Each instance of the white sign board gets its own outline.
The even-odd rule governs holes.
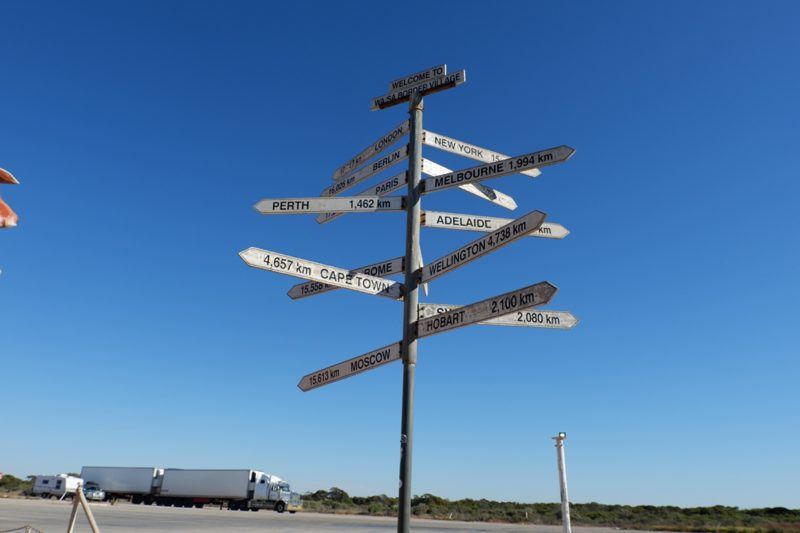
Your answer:
[[[546,215],[539,211],[533,211],[466,245],[426,265],[422,269],[421,283],[428,282],[454,270],[476,259],[494,251],[520,238],[537,229],[544,221]]]
[[[402,161],[408,158],[408,146],[406,145],[375,161],[354,173],[338,179],[330,186],[321,191],[320,196],[325,197],[336,196],[360,182]]]
[[[476,160],[488,163],[506,159],[511,156],[475,145],[461,141],[436,133],[425,130],[423,132],[423,143],[430,146],[452,153]],[[520,172],[531,177],[537,177],[542,173],[537,169],[533,169]]]
[[[561,329],[572,329],[579,321],[569,312],[562,311],[527,309],[523,309],[509,314],[479,322],[482,325],[509,326]],[[417,306],[419,319],[435,316],[459,308],[459,306],[444,304],[422,303]]]
[[[417,321],[417,333],[420,338],[498,317],[547,303],[551,300],[557,289],[547,281],[539,283],[462,307],[458,307]]]
[[[510,210],[516,209],[517,205],[513,198],[499,191],[490,188],[480,183],[471,183],[458,187],[461,189],[472,194]],[[439,164],[422,157],[422,172],[430,176],[436,176],[446,174],[453,171]]]
[[[378,295],[400,300],[403,294],[403,284],[382,278],[359,273],[282,254],[267,250],[251,247],[239,253],[240,257],[250,266],[256,268],[284,274],[309,280],[317,281],[343,288],[374,295]]]
[[[493,231],[511,222],[512,219],[435,211],[423,211],[421,215],[421,225],[426,227],[485,232]],[[529,237],[535,237],[557,239],[562,239],[570,233],[563,225],[549,222],[545,222],[534,231],[528,234]]]
[[[362,166],[365,162],[387,149],[398,141],[409,132],[409,121],[407,120],[377,140],[336,170],[332,176],[332,180],[336,180]]]
[[[302,377],[297,386],[304,392],[338,381],[377,367],[399,360],[401,356],[400,343],[397,343],[375,350],[320,370]]]
[[[377,277],[385,277],[403,272],[405,262],[404,256],[360,267],[351,271]],[[338,287],[316,281],[310,281],[293,286],[286,294],[293,299],[299,299],[324,293],[330,291],[338,289]]]
[[[405,209],[405,196],[382,198],[378,196],[357,196],[353,197],[319,198],[315,197],[299,198],[262,199],[255,206],[256,210],[265,215],[294,214],[310,214],[334,212],[370,212],[399,211]]]
[[[564,162],[574,153],[574,149],[565,145],[502,160],[462,170],[439,176],[429,178],[423,181],[423,193],[429,193],[454,187],[469,183],[495,178],[523,171]]]
[[[436,77],[408,88],[402,88],[373,99],[371,108],[373,111],[393,106],[409,100],[411,95],[416,92],[422,93],[423,95],[432,93],[458,86],[466,81],[466,75],[465,70],[461,70],[452,74]]]
[[[437,77],[443,76],[447,74],[447,68],[445,63],[404,77],[390,82],[389,89],[389,93],[403,89],[409,89],[431,80]]]
[[[399,189],[407,184],[407,172],[404,171],[358,194],[357,197],[366,196],[372,196],[383,197]],[[318,223],[323,224],[342,216],[345,212],[330,212],[321,214],[315,219]]]

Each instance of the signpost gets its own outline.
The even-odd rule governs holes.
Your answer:
[[[547,215],[539,211],[533,211],[466,245],[426,265],[422,271],[421,280],[426,283],[462,266],[476,259],[494,251],[524,236],[540,227]]]
[[[549,302],[556,292],[556,287],[547,282],[540,283],[483,300],[466,306],[454,308],[419,320],[417,333],[419,337],[424,337],[502,316],[517,311],[541,305]]]
[[[289,297],[296,300],[342,288],[403,301],[402,340],[304,376],[297,385],[303,391],[309,391],[401,359],[403,364],[398,521],[398,533],[409,533],[411,516],[414,386],[419,339],[442,332],[474,324],[557,329],[572,329],[578,320],[568,312],[535,309],[551,301],[557,288],[545,281],[464,306],[419,303],[419,289],[435,279],[523,237],[563,238],[569,233],[562,225],[544,222],[546,215],[540,211],[533,211],[516,219],[511,219],[421,210],[421,195],[456,187],[512,211],[518,206],[512,197],[483,185],[482,181],[516,173],[537,177],[542,167],[566,161],[575,151],[564,145],[515,157],[423,130],[423,98],[427,95],[459,86],[467,80],[464,69],[448,75],[446,65],[440,65],[391,81],[388,94],[372,99],[372,110],[382,109],[409,102],[409,118],[359,152],[334,171],[332,182],[315,198],[264,199],[255,208],[264,215],[318,213],[317,220],[321,225],[347,213],[405,210],[406,216],[405,256],[348,270],[252,247],[241,252],[240,256],[249,266],[305,279],[288,291]],[[421,225],[432,227],[483,232],[479,238],[428,264],[423,265],[420,241]],[[453,171],[422,156],[423,144],[486,163],[472,168]],[[353,196],[340,197],[344,191],[405,160],[409,162],[407,169]],[[408,143],[384,154],[407,134]],[[351,238],[347,245],[354,248],[370,246]],[[387,277],[403,272],[403,284]],[[405,186],[406,196],[387,196]],[[422,173],[429,175],[423,182]]]
[[[402,298],[402,284],[382,278],[359,273],[282,254],[267,250],[252,247],[238,253],[248,266],[310,280],[321,282],[341,288],[345,288],[364,293],[389,297],[395,299]]]
[[[469,183],[458,187],[461,189],[496,204],[511,210],[517,209],[516,201],[511,197],[499,191],[490,188],[480,183]],[[431,176],[436,176],[446,174],[451,172],[451,170],[430,160],[422,158],[422,169],[423,173]]]
[[[371,212],[400,211],[404,209],[404,197],[396,197],[382,198],[378,196],[358,196],[352,197],[318,198],[314,197],[306,198],[291,198],[263,199],[254,206],[257,211],[264,215],[297,214],[310,214],[334,212]]]
[[[523,309],[509,314],[479,322],[482,325],[510,326],[544,328],[559,329],[571,329],[579,322],[571,313],[562,311]],[[447,312],[462,307],[457,305],[426,303],[422,303],[418,305],[420,319],[426,318]]]
[[[440,134],[425,130],[423,140],[425,144],[442,150],[469,158],[489,163],[499,161],[503,159],[508,159],[510,156],[475,145],[454,139]],[[538,177],[541,173],[539,169],[535,169],[522,171],[519,173],[534,177]]]
[[[298,384],[298,388],[305,392],[355,375],[395,361],[400,360],[401,343],[398,342],[331,366],[303,376]]]
[[[504,225],[510,223],[513,219],[433,211],[426,211],[422,212],[422,225],[426,227],[485,232],[493,231]],[[562,239],[570,233],[563,225],[549,222],[544,222],[535,230],[528,234],[529,237],[536,237],[556,239]]]
[[[423,193],[429,193],[479,181],[500,177],[505,175],[565,162],[574,152],[573,148],[563,145],[558,147],[522,155],[462,170],[439,176],[426,179],[423,185]]]

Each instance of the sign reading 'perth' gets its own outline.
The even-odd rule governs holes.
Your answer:
[[[309,374],[302,377],[298,384],[298,388],[305,392],[352,376],[392,362],[400,359],[400,342],[378,349]]]
[[[435,147],[442,150],[476,160],[487,162],[494,162],[509,158],[510,156],[475,145],[461,141],[436,133],[430,131],[424,130],[423,135],[423,143],[429,146]],[[519,172],[532,177],[537,177],[542,173],[537,169],[533,169]]]
[[[511,222],[511,219],[503,218],[433,211],[423,211],[421,215],[421,225],[427,227],[486,232],[493,231]],[[538,228],[527,236],[536,237],[558,239],[563,238],[570,233],[563,225],[555,223],[545,222]]]
[[[571,329],[579,322],[571,313],[563,311],[525,309],[505,315],[479,322],[482,325],[509,326],[562,329]],[[420,319],[432,317],[458,308],[462,306],[444,304],[422,303],[418,305],[418,315]]]
[[[536,230],[543,222],[546,215],[539,211],[533,211],[466,245],[426,265],[422,269],[421,282],[428,282],[468,263],[482,256],[492,252]]]
[[[462,185],[467,183],[495,178],[523,171],[564,162],[574,153],[574,149],[565,145],[558,147],[522,155],[462,170],[439,176],[429,178],[423,181],[423,193],[429,193]]]
[[[402,298],[403,284],[375,276],[359,273],[282,254],[267,250],[251,247],[239,253],[241,258],[252,267],[328,284],[364,293],[389,297],[393,299]]]
[[[372,196],[383,197],[399,189],[407,184],[407,172],[404,171],[358,194],[357,197],[366,196]],[[346,212],[327,212],[319,215],[316,219],[318,223],[323,224],[342,216]]]
[[[517,205],[513,198],[501,192],[486,186],[481,183],[476,182],[459,186],[460,189],[510,210],[516,209]],[[422,158],[422,172],[430,176],[436,176],[446,174],[453,171],[439,164],[427,159]]]
[[[336,170],[332,176],[332,180],[336,180],[358,168],[365,162],[392,146],[405,135],[409,133],[409,121],[406,120],[391,131],[373,143]]]
[[[549,302],[558,289],[547,281],[539,283],[462,307],[458,307],[430,317],[417,320],[417,333],[419,337],[423,337],[491,319],[512,313],[516,311],[538,306]]]
[[[392,259],[360,267],[351,271],[364,274],[377,277],[384,277],[404,272],[405,256]],[[293,299],[299,299],[319,294],[338,289],[338,287],[324,283],[314,281],[310,281],[293,286],[286,294]]]
[[[397,197],[381,198],[377,196],[358,196],[354,197],[318,198],[311,197],[305,198],[262,199],[255,206],[256,210],[265,215],[292,214],[311,214],[333,212],[370,212],[399,211],[405,208],[404,197]]]

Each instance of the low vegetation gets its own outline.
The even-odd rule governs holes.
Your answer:
[[[26,480],[21,479],[9,474],[4,474],[0,480],[0,497],[6,497],[30,492],[33,486],[33,476],[28,476]]]
[[[800,511],[783,508],[742,509],[724,506],[685,508],[670,506],[634,506],[587,503],[571,505],[571,518],[574,525],[615,527],[622,529],[641,529],[665,531],[736,533],[800,533]],[[412,513],[415,517],[432,519],[557,525],[561,523],[560,505],[556,503],[533,503],[501,502],[482,499],[447,500],[429,493],[412,498]],[[397,498],[384,495],[364,497],[350,496],[344,490],[335,487],[328,490],[321,490],[303,495],[304,508],[309,511],[328,513],[359,514],[378,516],[396,516],[398,503]]]

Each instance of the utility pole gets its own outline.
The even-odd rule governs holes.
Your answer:
[[[420,189],[422,158],[422,137],[423,95],[418,92],[412,94],[409,105],[410,124],[409,131],[409,153],[405,266],[405,286],[403,320],[403,339],[401,347],[401,355],[403,363],[402,415],[400,443],[401,447],[398,523],[398,533],[408,533],[410,529],[411,509],[411,489],[414,393],[414,381],[417,358],[418,272],[420,265]]]
[[[567,485],[567,480],[564,449],[563,442],[566,438],[566,433],[560,432],[557,436],[552,437],[556,442],[555,446],[557,451],[558,468],[559,472],[562,519],[564,533],[571,533],[571,524],[569,506],[569,501]]]

